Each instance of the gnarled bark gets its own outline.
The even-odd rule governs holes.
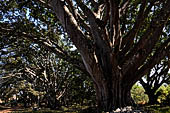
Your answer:
[[[127,106],[129,105],[133,105],[133,102],[131,98],[130,89],[131,89],[129,85],[129,88],[124,86],[124,83],[121,83],[121,80],[115,80],[111,82],[106,81],[102,81],[100,82],[100,86],[97,86],[96,84],[96,94],[97,102],[99,109],[101,109],[107,111],[112,111],[114,109]]]
[[[130,0],[126,2],[121,2],[108,0],[99,2],[93,1],[94,6],[89,7],[81,0],[76,0],[74,1],[77,6],[78,7],[74,7],[70,0],[63,1],[59,0],[51,0],[49,6],[52,7],[58,19],[64,27],[70,38],[79,51],[83,61],[86,70],[89,74],[94,82],[96,91],[98,106],[106,111],[110,111],[114,108],[126,106],[131,104],[130,90],[133,84],[138,80],[145,74],[156,64],[170,51],[169,39],[165,40],[158,48],[154,54],[151,54],[159,40],[165,26],[170,16],[170,2],[169,0],[154,2],[156,1],[146,1],[146,0],[134,2]],[[139,9],[136,20],[133,25],[132,29],[122,30],[125,29],[121,26],[127,27],[126,23],[122,22],[121,18],[125,16],[125,22],[127,18],[126,19],[127,8],[134,4],[134,8]],[[159,11],[155,13],[153,10],[154,15],[149,24],[146,22],[146,17],[151,18],[147,15],[149,15],[154,5],[157,6],[158,3],[161,6]],[[141,31],[140,27],[144,27],[146,30]],[[76,8],[82,14],[80,14],[75,10]],[[142,32],[142,36],[138,35]],[[133,42],[136,38],[137,42]],[[123,36],[124,31],[126,35]],[[137,8],[138,5],[141,8]],[[103,9],[101,8],[103,5]],[[102,13],[105,12],[106,14]]]

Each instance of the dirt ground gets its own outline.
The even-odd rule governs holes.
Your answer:
[[[0,113],[8,113],[14,111],[11,109],[7,109],[3,110],[0,110]]]
[[[8,108],[0,109],[0,113],[9,113],[15,111],[20,111],[24,109],[17,107],[13,108]]]

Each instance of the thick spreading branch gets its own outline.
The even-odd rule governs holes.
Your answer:
[[[52,0],[50,3],[57,17],[61,23],[63,27],[64,27],[69,36],[77,48],[80,52],[80,53],[84,52],[80,50],[83,50],[81,49],[86,50],[87,53],[88,51],[85,46],[89,44],[85,42],[89,41],[85,38],[85,37],[83,33],[78,25],[78,23],[71,12],[69,10],[65,4],[59,0]]]
[[[150,59],[149,61],[140,68],[139,69],[134,75],[138,75],[136,76],[138,77],[134,78],[134,81],[137,81],[138,80],[144,75],[148,72],[149,72],[149,71],[152,67],[160,62],[167,54],[168,53],[170,52],[170,45],[166,47],[165,45],[163,46],[161,46]]]
[[[67,31],[69,37],[70,37],[74,44],[77,48],[81,55],[87,71],[88,71],[90,74],[92,70],[89,68],[89,64],[94,64],[93,60],[91,60],[95,58],[94,57],[93,52],[91,52],[89,51],[93,49],[92,47],[89,49],[90,44],[88,39],[85,36],[81,30],[79,25],[78,24],[78,23],[72,14],[66,6],[59,0],[52,0],[50,3],[53,8],[54,11],[57,17],[63,26],[66,30],[66,33]],[[79,5],[82,5],[82,9],[83,9],[85,5],[79,1],[77,1]],[[93,31],[93,32],[97,33],[96,36],[99,36],[99,32]],[[94,21],[94,17],[91,19],[93,23]],[[91,17],[92,14],[89,13],[89,17]],[[86,11],[90,11],[89,9]],[[96,25],[95,27],[97,28]],[[93,28],[92,26],[91,29]],[[86,10],[86,7],[85,8]]]
[[[120,40],[121,40],[120,37],[121,39],[120,34],[120,23],[119,14],[119,10],[118,5],[119,5],[116,1],[110,0],[110,39],[114,46],[114,47],[119,46]]]
[[[125,64],[123,68],[124,69],[127,71],[124,71],[125,73],[131,69],[135,65],[136,70],[138,68],[139,68],[146,59],[151,52],[155,45],[158,41],[162,32],[163,29],[165,25],[168,20],[168,18],[170,15],[170,1],[168,1],[165,7],[162,9],[157,17],[153,19],[150,25],[143,36],[139,41],[129,53],[125,58],[127,61],[127,59],[132,61],[133,63],[132,62],[129,66],[129,63]]]
[[[144,22],[146,17],[147,17],[150,12],[151,9],[155,2],[153,0],[148,7],[146,7],[147,3],[146,0],[141,2],[143,3],[142,4],[139,11],[138,15],[136,19],[136,21],[133,27],[124,37],[122,41],[121,48],[123,49],[121,53],[120,51],[120,55],[123,56],[125,56],[130,49],[133,44],[134,44],[134,40],[138,34],[140,29]],[[129,58],[133,56],[130,56],[126,55],[128,56],[124,58],[121,62],[121,63],[125,63],[123,62],[125,61]],[[133,51],[133,52],[137,52],[135,51],[137,50]],[[146,37],[148,35],[147,33]]]
[[[136,21],[133,28],[131,28],[133,29],[129,31],[127,35],[125,35],[125,37],[123,39],[122,43],[122,47],[126,48],[123,50],[124,55],[126,52],[127,52],[132,45],[134,41],[134,37],[135,38],[137,34],[140,29],[139,29],[144,21],[146,16],[148,15],[149,11],[147,12],[145,12],[145,9],[147,4],[146,0],[145,0],[143,1],[142,1],[140,9],[138,15],[136,19]],[[147,8],[150,10],[151,8],[152,7]],[[145,18],[144,16],[145,14]]]
[[[83,4],[81,0],[76,0],[76,1],[79,6],[83,11],[84,14],[86,15],[90,25],[92,35],[96,43],[99,47],[102,45],[103,45],[102,38],[100,32],[98,28],[98,26],[96,22],[96,18],[97,19],[95,15],[94,16],[94,12],[92,12],[84,3]]]

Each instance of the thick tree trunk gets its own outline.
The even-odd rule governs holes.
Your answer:
[[[134,81],[130,79],[127,80],[126,78],[130,78],[129,77],[130,74],[123,75],[123,71],[120,67],[116,65],[116,58],[115,60],[113,54],[109,53],[106,50],[108,49],[103,49],[102,52],[102,54],[96,55],[98,59],[98,60],[92,58],[93,59],[89,59],[92,57],[88,57],[85,59],[89,61],[84,61],[86,68],[90,74],[94,82],[96,91],[96,97],[98,109],[98,113],[100,113],[101,110],[103,110],[107,112],[111,111],[114,109],[124,107],[130,105],[132,105],[132,101],[130,92],[131,88],[134,83]]]
[[[168,40],[163,44],[162,44],[152,57],[150,54],[158,41],[164,27],[169,18],[170,2],[168,1],[164,4],[162,9],[158,15],[151,20],[151,24],[146,26],[146,31],[143,32],[143,36],[140,36],[139,41],[134,43],[134,41],[144,23],[147,16],[154,2],[147,7],[147,2],[141,2],[140,1],[141,5],[137,19],[133,26],[131,30],[123,30],[121,27],[127,24],[121,22],[119,4],[114,1],[107,1],[105,8],[97,8],[104,11],[106,9],[106,18],[104,17],[98,18],[99,15],[94,12],[86,6],[82,1],[76,0],[77,5],[82,11],[83,15],[87,17],[87,19],[81,20],[76,11],[71,11],[74,7],[74,5],[70,4],[69,0],[66,3],[69,7],[65,5],[65,1],[55,0],[51,0],[50,4],[59,20],[67,32],[69,36],[73,43],[79,51],[83,61],[84,65],[79,65],[80,69],[87,71],[93,80],[96,88],[96,92],[98,107],[106,111],[110,111],[118,107],[123,107],[131,104],[130,90],[133,84],[138,80],[145,74],[157,63],[165,56],[167,51],[169,51]],[[106,24],[102,27],[103,19]],[[122,18],[123,17],[127,15],[122,14]],[[125,2],[125,4],[129,4],[129,2]],[[120,9],[126,9],[125,7]],[[96,12],[102,12],[101,10]],[[62,53],[65,57],[65,53]],[[60,54],[61,52],[56,52]],[[81,26],[81,22],[83,23]],[[96,20],[99,19],[99,21]]]
[[[106,112],[111,111],[114,109],[127,106],[132,105],[133,102],[131,96],[130,92],[131,86],[126,84],[127,83],[124,83],[120,80],[118,79],[112,80],[111,77],[109,81],[109,79],[107,80],[101,80],[100,83],[95,84],[96,92],[96,97],[98,108],[98,112],[100,112],[101,110],[108,111]]]

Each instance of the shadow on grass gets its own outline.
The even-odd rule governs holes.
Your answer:
[[[0,111],[4,110],[9,109],[9,107],[1,106],[0,104]]]
[[[166,106],[154,105],[148,105],[150,106],[145,106],[144,110],[145,109],[148,113],[170,113],[170,106]]]
[[[96,108],[92,107],[84,106],[75,106],[77,105],[69,107],[64,107],[64,106],[57,110],[51,110],[47,108],[42,109],[38,111],[32,111],[32,109],[31,108],[27,109],[21,109],[23,110],[16,109],[16,111],[11,112],[14,113],[96,113]],[[166,106],[154,105],[146,105],[148,106],[143,106],[143,109],[148,113],[170,113],[170,106]],[[0,109],[5,109],[7,108],[0,107]]]
[[[51,110],[47,108],[41,109],[37,111],[32,111],[31,107],[30,109],[25,109],[21,111],[14,111],[11,113],[96,113],[96,109],[94,107],[82,106],[78,106],[64,107],[64,106],[59,109],[57,110]]]

